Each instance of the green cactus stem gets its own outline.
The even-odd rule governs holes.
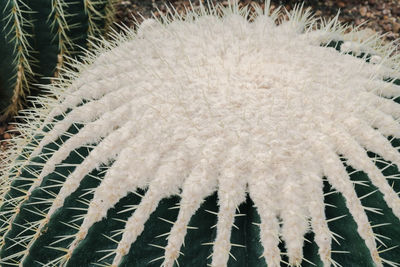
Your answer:
[[[5,120],[15,115],[24,105],[28,96],[36,95],[42,90],[35,85],[51,82],[47,77],[58,77],[60,70],[66,66],[70,58],[75,58],[82,53],[82,48],[90,48],[90,43],[104,35],[113,17],[112,10],[116,0],[100,0],[96,1],[90,0],[75,1],[67,0],[48,0],[44,1],[32,0],[5,0],[0,3],[0,54],[4,56],[0,64],[0,92],[1,96],[0,100],[1,120]]]
[[[400,171],[400,102],[400,66],[398,57],[392,55],[392,45],[382,45],[378,36],[362,41],[355,38],[355,32],[345,35],[346,28],[338,23],[337,17],[327,22],[312,16],[311,12],[298,6],[288,15],[289,19],[277,25],[280,11],[269,12],[269,2],[264,10],[257,6],[252,13],[248,7],[240,8],[232,1],[228,7],[214,6],[210,5],[180,16],[173,9],[162,18],[145,20],[137,29],[114,35],[114,39],[93,45],[93,51],[72,69],[60,71],[59,80],[44,87],[55,97],[37,97],[34,102],[38,105],[22,113],[27,123],[18,125],[22,135],[16,138],[1,176],[0,237],[0,265],[5,266],[130,266],[209,266],[216,267],[345,266],[392,267],[400,265]]]

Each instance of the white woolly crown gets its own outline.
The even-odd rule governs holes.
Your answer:
[[[319,255],[324,266],[336,265],[331,256],[333,235],[326,220],[323,187],[324,177],[343,197],[376,266],[397,265],[383,258],[377,248],[376,237],[366,214],[367,207],[363,207],[341,159],[345,158],[348,165],[367,173],[372,184],[382,193],[387,204],[400,219],[400,199],[388,182],[389,177],[385,177],[366,153],[371,151],[400,167],[400,153],[386,137],[400,138],[400,105],[393,100],[400,95],[400,86],[383,80],[400,77],[398,59],[391,55],[391,46],[381,46],[377,36],[362,42],[343,34],[345,29],[334,19],[329,22],[321,22],[299,7],[289,14],[289,20],[275,25],[280,12],[268,13],[268,3],[265,11],[256,6],[255,13],[231,3],[228,8],[201,6],[199,12],[190,12],[183,17],[172,11],[160,21],[153,19],[144,21],[137,32],[127,30],[126,36],[116,35],[113,43],[104,42],[94,55],[88,55],[86,64],[78,64],[80,72],[66,71],[59,81],[46,87],[57,99],[37,98],[42,107],[26,111],[22,116],[27,119],[27,125],[20,125],[22,134],[9,154],[14,163],[5,169],[2,182],[6,188],[10,187],[9,172],[14,174],[36,156],[40,156],[43,148],[61,136],[75,123],[84,125],[77,134],[73,134],[51,155],[26,192],[26,198],[75,150],[85,146],[94,148],[66,179],[43,218],[34,225],[37,233],[47,224],[56,210],[62,207],[66,198],[76,191],[83,178],[100,165],[111,164],[99,186],[93,190],[94,196],[64,256],[54,261],[65,263],[93,224],[101,220],[120,199],[139,188],[147,188],[147,192],[121,231],[122,237],[117,246],[110,254],[113,258],[112,266],[118,266],[144,228],[144,224],[162,199],[179,194],[181,198],[179,214],[169,234],[163,257],[163,266],[172,266],[178,259],[189,221],[206,197],[217,191],[219,208],[216,238],[213,242],[212,266],[226,266],[232,245],[230,239],[236,209],[249,194],[260,216],[260,241],[264,249],[263,256],[268,266],[275,267],[281,265],[280,239],[284,240],[290,265],[298,266],[303,260],[303,237],[309,231],[314,232]],[[341,51],[325,47],[330,41],[344,41]],[[349,55],[348,51],[372,56],[372,62]],[[26,146],[38,134],[45,134],[38,146]],[[8,217],[11,224],[23,202],[22,198],[15,202],[15,216]],[[27,252],[40,234],[34,234],[26,246]],[[47,124],[53,124],[51,131],[42,132]],[[64,115],[63,120],[52,122],[57,115]],[[24,150],[25,159],[17,158]]]

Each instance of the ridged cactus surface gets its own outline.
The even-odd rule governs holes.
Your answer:
[[[166,266],[287,266],[400,266],[400,183],[400,145],[399,62],[388,46],[383,46],[377,37],[362,41],[343,34],[346,28],[337,23],[337,17],[328,23],[297,7],[280,25],[275,24],[280,14],[256,7],[254,12],[231,3],[229,8],[204,6],[183,16],[172,11],[159,20],[145,20],[136,32],[130,31],[98,46],[75,71],[65,72],[59,82],[47,86],[56,98],[36,98],[41,107],[24,112],[27,123],[20,125],[21,137],[17,138],[9,156],[13,163],[2,171],[3,197],[0,212],[0,262],[2,266]]]
[[[60,70],[65,67],[70,58],[75,58],[82,52],[82,48],[90,48],[90,42],[104,34],[106,28],[112,21],[113,13],[112,8],[116,0],[80,0],[76,1],[68,0],[3,0],[0,4],[0,53],[2,57],[0,63],[0,119],[4,120],[16,114],[23,106],[28,96],[37,94],[40,89],[34,84],[50,82],[48,77],[58,77]]]

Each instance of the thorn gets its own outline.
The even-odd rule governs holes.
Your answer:
[[[334,218],[332,218],[327,220],[328,223],[331,222],[338,220],[347,216],[346,214],[344,215],[338,216]]]

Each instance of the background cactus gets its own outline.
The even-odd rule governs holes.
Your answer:
[[[115,0],[82,0],[78,1],[64,0],[48,0],[44,1],[32,0],[5,0],[0,2],[0,53],[2,57],[0,64],[0,119],[4,120],[14,115],[23,105],[27,96],[36,94],[39,89],[35,84],[50,82],[43,77],[57,77],[60,69],[64,67],[69,58],[74,58],[82,52],[82,48],[87,48],[90,40],[94,41],[93,37],[101,37],[113,21],[113,8]]]
[[[289,20],[276,27],[278,12],[271,14],[256,7],[254,14],[233,4],[227,9],[201,6],[198,13],[190,12],[183,18],[172,11],[159,21],[145,20],[136,33],[129,30],[125,36],[114,36],[114,41],[100,45],[78,70],[65,73],[69,78],[47,86],[56,98],[38,98],[41,107],[25,112],[27,124],[20,124],[21,137],[17,138],[9,156],[13,163],[5,169],[2,179],[1,236],[0,263],[5,266],[60,266],[145,266],[149,265],[218,266],[279,266],[283,263],[324,266],[398,266],[400,262],[400,206],[398,177],[400,136],[399,73],[398,58],[391,56],[391,46],[382,46],[376,36],[362,43],[343,35],[345,28],[339,25],[336,18],[329,22],[319,21],[297,7],[289,16]]]

